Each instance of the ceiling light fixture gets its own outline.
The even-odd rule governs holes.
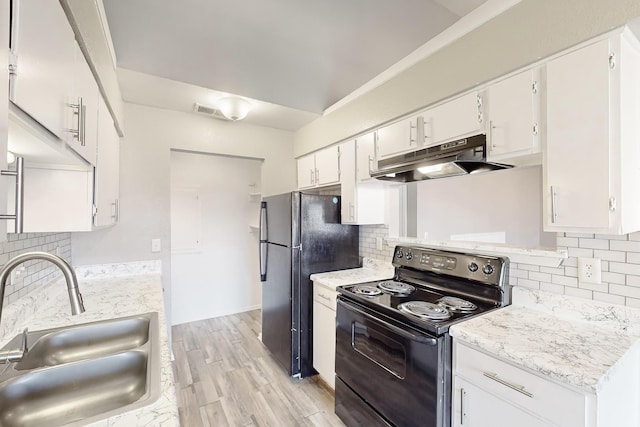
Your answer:
[[[219,109],[225,117],[231,120],[236,121],[244,119],[250,111],[252,107],[251,103],[247,100],[243,98],[235,96],[227,96],[218,100],[217,104]]]

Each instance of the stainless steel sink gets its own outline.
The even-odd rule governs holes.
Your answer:
[[[22,361],[7,365],[0,375],[0,427],[27,426],[81,425],[147,405],[156,400],[160,393],[160,363],[158,317],[156,312],[142,315],[28,333],[28,350]],[[20,343],[22,336],[18,336],[1,350],[10,350]]]
[[[148,341],[150,320],[148,316],[137,316],[132,318],[117,319],[68,327],[63,329],[52,329],[29,333],[27,339],[29,348],[22,360],[15,365],[15,370],[22,370],[40,367],[51,366],[98,357],[140,347]],[[22,337],[18,336],[6,346],[10,348],[18,346]]]

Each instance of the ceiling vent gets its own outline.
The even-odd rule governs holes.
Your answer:
[[[194,112],[213,118],[227,121],[231,121],[231,119],[227,118],[220,110],[214,107],[203,105],[204,104],[194,103]]]

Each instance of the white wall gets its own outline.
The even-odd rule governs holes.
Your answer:
[[[295,155],[299,156],[371,129],[403,115],[420,109],[525,66],[580,42],[622,25],[629,20],[640,16],[640,0],[524,0],[520,3],[381,85],[338,109],[312,122],[295,133]]]
[[[259,308],[261,303],[261,290],[259,277],[258,234],[250,230],[249,225],[258,225],[259,209],[259,199],[250,197],[248,193],[260,190],[261,161],[173,151],[171,155],[171,190],[172,286],[172,323],[178,324],[226,315]]]
[[[126,135],[121,144],[120,163],[120,222],[114,227],[89,233],[72,233],[72,254],[75,265],[152,260],[160,259],[162,263],[162,279],[165,290],[165,300],[170,297],[170,152],[171,148],[249,157],[264,158],[261,180],[263,193],[267,195],[290,191],[295,188],[295,162],[293,156],[293,138],[290,132],[249,125],[239,122],[226,122],[195,115],[125,103]],[[163,250],[159,253],[151,253],[151,238],[161,238]]]

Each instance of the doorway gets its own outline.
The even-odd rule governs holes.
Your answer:
[[[171,280],[172,286],[171,307],[172,324],[178,324],[236,313],[260,308],[261,294],[259,277],[258,238],[259,197],[262,159],[234,157],[187,151],[171,150]]]

